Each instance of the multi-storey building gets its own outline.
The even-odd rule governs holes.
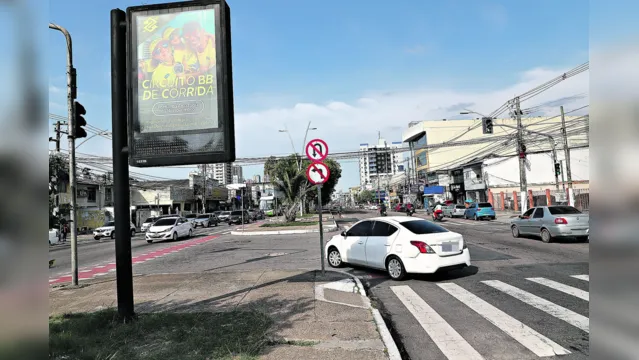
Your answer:
[[[403,154],[401,150],[402,142],[393,142],[389,144],[385,139],[379,138],[377,144],[373,145],[366,143],[359,144],[361,153],[359,161],[360,169],[360,184],[363,188],[370,189],[380,187],[384,187],[390,178],[397,173],[405,171],[402,162]]]
[[[214,164],[198,165],[198,170],[202,173],[206,167],[206,172],[210,178],[217,180],[222,185],[227,185],[233,183],[232,170],[232,163],[216,163]]]
[[[242,166],[236,165],[232,165],[231,169],[232,177],[232,183],[240,183],[244,182]]]

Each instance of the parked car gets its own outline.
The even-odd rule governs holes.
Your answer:
[[[385,269],[393,280],[401,280],[409,273],[433,273],[440,270],[448,270],[470,266],[470,254],[462,235],[448,230],[427,220],[411,217],[397,216],[395,217],[379,217],[360,221],[347,230],[338,235],[333,236],[326,245],[324,250],[330,266],[339,267],[345,263],[379,269]]]
[[[115,221],[111,221],[106,223],[101,227],[94,229],[93,233],[95,241],[105,237],[110,237],[111,239],[115,239]],[[130,221],[130,233],[132,238],[136,232],[136,226]]]
[[[146,233],[146,239],[147,243],[151,243],[155,240],[164,240],[168,239],[177,240],[182,237],[191,237],[193,233],[192,223],[184,217],[179,217],[168,217],[159,219],[150,227]]]
[[[378,205],[374,204],[370,205],[368,207],[369,210],[376,210],[378,209]]]
[[[193,214],[188,214],[183,217],[185,218],[193,224],[194,224],[194,220],[196,219],[199,214],[191,213]]]
[[[450,205],[447,205],[442,208],[444,217],[448,217],[452,218],[459,217],[464,217],[466,209],[467,208],[463,205],[459,204],[454,204]]]
[[[541,237],[542,241],[548,243],[557,238],[576,238],[583,241],[589,241],[589,215],[583,213],[572,206],[560,205],[558,206],[540,206],[529,209],[523,214],[511,220],[511,230],[513,237],[517,238],[521,235],[536,235]]]
[[[250,220],[250,215],[247,210],[241,211],[242,210],[231,211],[230,215],[227,220],[229,225],[235,224],[250,223],[251,219]]]
[[[229,216],[231,215],[231,211],[222,211],[218,217],[218,218],[220,221],[221,222],[228,222]]]
[[[463,215],[465,219],[472,219],[476,220],[485,219],[489,219],[496,220],[496,215],[491,203],[485,202],[480,202],[478,203],[473,203],[465,210]]]
[[[210,213],[208,214],[201,214],[196,217],[193,221],[192,223],[194,228],[201,227],[210,227],[211,225],[216,226],[218,226],[219,220],[214,214]]]

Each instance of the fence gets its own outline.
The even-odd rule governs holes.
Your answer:
[[[557,205],[568,205],[568,200],[567,191],[559,190],[560,191],[547,189],[543,191],[528,191],[528,201],[529,207]],[[519,211],[521,208],[521,201],[519,191],[494,193],[489,190],[489,201],[492,202],[494,209],[502,211]],[[589,211],[589,189],[573,189],[574,198],[574,202],[573,206],[581,211]]]

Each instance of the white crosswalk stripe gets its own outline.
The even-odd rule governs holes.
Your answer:
[[[539,278],[527,278],[527,280],[531,281],[565,293],[579,298],[584,300],[589,301],[589,292],[573,287],[551,280],[543,278],[537,277]]]
[[[570,354],[570,351],[566,349],[512,317],[458,285],[453,283],[437,284],[441,288],[473,310],[490,322],[509,335],[538,356],[543,357]]]
[[[582,280],[590,282],[589,281],[589,275],[572,275],[571,277]]]
[[[480,291],[477,295],[463,286],[452,282],[432,284],[445,292],[437,293],[421,290],[419,294],[409,285],[391,286],[391,290],[404,307],[420,325],[436,347],[448,359],[452,360],[494,358],[494,352],[488,351],[484,352],[491,344],[481,342],[462,328],[455,329],[463,319],[450,318],[452,313],[447,310],[440,314],[436,309],[440,309],[443,303],[447,306],[459,306],[471,309],[490,324],[494,325],[488,333],[489,337],[498,339],[508,336],[521,345],[517,351],[531,352],[530,356],[547,357],[571,354],[571,351],[563,347],[571,344],[558,344],[557,333],[541,334],[536,330],[540,319],[535,318],[535,329],[525,324],[527,313],[518,313],[516,318],[503,311],[509,306],[493,306],[505,301],[520,301],[541,311],[574,327],[576,332],[580,330],[589,333],[589,318],[546,299],[502,281],[496,280],[486,280],[471,284],[470,288]],[[535,287],[536,291],[543,289],[552,289],[589,302],[588,291],[564,284],[559,279],[555,281],[542,277],[519,278],[518,283],[525,282],[536,283],[543,287]],[[483,285],[499,291],[490,293],[491,299],[484,299]],[[571,275],[572,278],[588,281],[588,275]],[[458,303],[450,302],[455,300],[447,300],[441,296],[452,296]],[[463,310],[454,313],[464,314]],[[496,301],[495,296],[502,299]]]
[[[589,332],[589,319],[586,317],[530,293],[510,285],[497,280],[490,280],[481,282],[499,290],[511,296],[551,315],[565,321],[570,324],[584,331]]]
[[[408,286],[393,286],[391,289],[409,311],[417,320],[426,332],[446,357],[451,360],[455,359],[464,360],[483,359],[483,357],[471,346],[433,309]]]

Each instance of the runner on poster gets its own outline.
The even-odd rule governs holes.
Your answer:
[[[307,143],[305,150],[307,156],[309,160],[318,162],[325,160],[328,154],[328,146],[326,142],[320,139],[313,139]]]
[[[325,183],[329,179],[330,175],[330,171],[327,165],[323,163],[319,162],[315,162],[309,165],[306,172],[308,180],[313,184],[318,185]]]

